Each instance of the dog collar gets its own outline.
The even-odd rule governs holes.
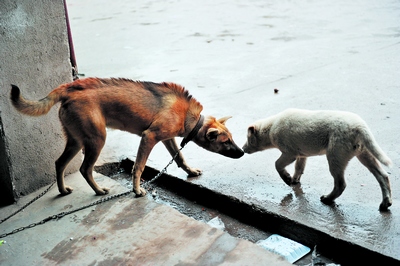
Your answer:
[[[182,149],[189,141],[190,141],[194,138],[203,124],[204,120],[204,116],[202,115],[200,115],[200,117],[196,125],[195,126],[188,135],[187,137],[183,138],[183,139],[180,145]]]

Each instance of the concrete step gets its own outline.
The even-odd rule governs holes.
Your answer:
[[[45,223],[2,238],[7,242],[0,247],[0,265],[124,265],[174,265],[178,264],[193,265],[261,265],[291,265],[276,254],[271,253],[248,241],[230,236],[229,234],[186,216],[170,207],[154,202],[151,197],[135,198],[133,194],[90,207],[57,220],[52,220]],[[66,183],[75,188],[71,195],[60,197],[56,185],[46,194],[24,210],[0,225],[0,234],[10,232],[15,229],[40,221],[49,216],[74,209],[86,205],[99,199],[78,172],[66,177]],[[110,187],[113,194],[122,192],[127,190],[112,179],[96,173],[96,180],[104,186]],[[0,219],[3,219],[39,193],[39,191],[23,198],[16,204],[1,208]]]

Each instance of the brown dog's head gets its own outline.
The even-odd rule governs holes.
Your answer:
[[[234,142],[231,134],[227,128],[226,129],[225,122],[231,117],[225,117],[217,120],[213,117],[209,116],[205,118],[204,123],[193,140],[196,144],[200,146],[209,151],[217,153],[232,158],[238,158],[243,157],[244,153]]]

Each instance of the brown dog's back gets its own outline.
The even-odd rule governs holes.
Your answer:
[[[197,111],[201,112],[202,108],[201,104],[191,97],[185,89],[179,85],[172,83],[139,82],[126,79],[111,79],[87,78],[86,79],[78,80],[71,83],[61,85],[48,94],[46,97],[38,101],[29,101],[20,96],[19,88],[13,85],[11,95],[11,99],[13,104],[17,110],[27,115],[37,116],[46,114],[57,102],[61,102],[60,115],[60,119],[66,129],[72,124],[77,124],[81,129],[84,128],[90,129],[90,126],[85,124],[89,121],[98,123],[97,127],[109,127],[127,131],[132,133],[139,134],[150,126],[149,121],[156,121],[161,112],[172,111],[172,114],[185,114],[190,105],[195,106]],[[177,121],[185,121],[182,118],[176,119],[171,115],[168,119],[171,124]]]

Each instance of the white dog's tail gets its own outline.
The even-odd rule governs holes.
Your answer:
[[[371,132],[367,129],[366,129],[363,134],[364,142],[365,146],[371,154],[383,164],[389,167],[393,165],[391,160],[383,151],[379,146],[376,141]]]

